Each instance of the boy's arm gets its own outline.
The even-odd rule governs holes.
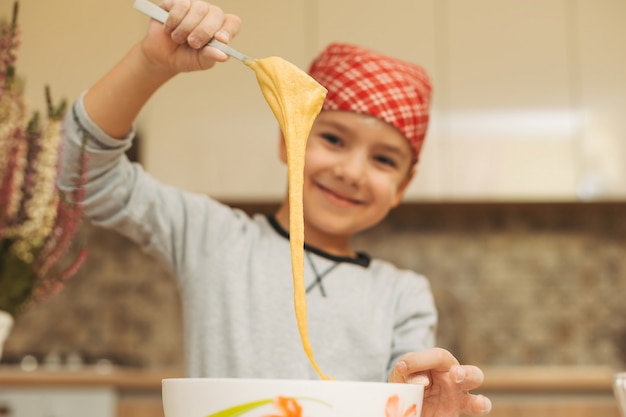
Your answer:
[[[85,215],[98,225],[118,230],[137,242],[145,249],[166,258],[174,270],[183,256],[185,247],[199,247],[184,234],[189,230],[202,230],[194,225],[187,228],[189,217],[200,218],[208,203],[204,196],[189,196],[179,190],[159,184],[138,166],[130,163],[124,156],[124,151],[130,146],[133,136],[132,123],[144,104],[161,85],[180,72],[208,69],[218,61],[225,61],[227,56],[213,47],[203,47],[213,35],[225,43],[238,32],[240,23],[237,17],[223,14],[220,9],[199,0],[165,0],[163,6],[171,13],[166,25],[151,21],[146,37],[128,52],[124,58],[78,100],[66,115],[63,130],[64,140],[62,169],[57,183],[62,190],[71,193],[79,179],[80,172],[77,165],[83,148],[88,157],[87,170],[84,174],[85,194],[82,205]]]
[[[217,62],[227,61],[228,57],[222,52],[214,48],[205,46],[213,37],[226,43],[238,33],[241,23],[237,16],[226,14],[218,7],[202,1],[167,0],[162,5],[169,12],[169,18],[164,25],[154,21],[150,23],[149,30],[141,42],[133,46],[123,59],[116,65],[88,91],[84,98],[85,109],[93,122],[109,135],[116,138],[123,138],[129,131],[134,120],[141,109],[154,92],[172,77],[181,72],[204,70],[210,68]]]
[[[133,123],[139,112],[153,93],[171,77],[162,76],[152,73],[143,62],[140,44],[137,44],[128,52],[126,56],[101,79],[87,91],[83,99],[86,111],[94,123],[110,136],[119,139],[124,138],[130,130]]]

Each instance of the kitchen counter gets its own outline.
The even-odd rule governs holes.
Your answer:
[[[608,367],[483,367],[485,382],[478,391],[490,397],[493,403],[492,417],[598,417],[620,417],[612,391],[612,377],[616,370]],[[69,388],[92,387],[111,387],[117,394],[116,417],[154,417],[163,416],[161,401],[161,380],[165,378],[182,377],[183,371],[175,369],[155,370],[151,369],[113,368],[108,372],[97,372],[93,369],[85,368],[79,371],[60,371],[56,372],[41,370],[26,373],[19,368],[0,367],[0,391],[4,388],[17,388],[24,389],[65,387]]]
[[[485,380],[479,391],[492,399],[493,410],[489,417],[621,417],[612,390],[612,379],[616,370],[609,367],[523,367],[484,367]]]
[[[508,367],[483,367],[485,381],[480,390],[489,391],[566,391],[607,392],[612,391],[612,374],[617,371],[609,367],[587,367],[512,366]],[[93,386],[104,385],[113,386],[119,389],[133,389],[160,390],[162,378],[183,377],[183,371],[176,369],[147,369],[114,367],[108,372],[99,372],[94,368],[88,367],[75,371],[54,371],[38,370],[30,372],[22,371],[19,367],[1,366],[0,371],[0,386],[44,386],[48,385]]]
[[[558,366],[537,366],[533,367],[525,366],[513,366],[503,367],[488,367],[482,368],[485,374],[485,381],[480,391],[501,392],[505,391],[526,392],[534,391],[551,392],[559,391],[578,392],[612,392],[612,378],[616,370],[609,367],[592,367],[574,366],[570,367]]]
[[[106,371],[100,371],[93,367],[85,367],[75,371],[64,370],[50,371],[44,369],[32,371],[23,371],[19,367],[1,366],[0,371],[0,386],[24,387],[63,386],[110,386],[122,390],[161,390],[161,380],[165,378],[179,377],[183,375],[182,371],[169,369],[163,370],[158,370],[135,368],[128,368],[114,367]]]

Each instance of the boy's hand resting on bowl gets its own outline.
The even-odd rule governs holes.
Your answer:
[[[483,382],[484,374],[478,367],[469,365],[460,365],[457,359],[447,350],[439,348],[435,348],[422,351],[405,354],[398,360],[389,377],[389,382],[421,384],[425,386],[421,417],[455,417],[462,414],[477,415],[483,415],[491,412],[491,401],[485,396],[472,394],[468,391],[478,388]]]

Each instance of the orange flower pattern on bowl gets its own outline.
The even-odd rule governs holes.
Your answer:
[[[302,403],[306,401],[313,401],[324,405],[329,408],[333,406],[321,400],[313,398],[298,398],[279,396],[273,399],[266,399],[238,405],[220,411],[206,416],[207,417],[239,417],[255,409],[272,404],[277,411],[274,413],[261,415],[263,417],[304,417]],[[417,417],[416,412],[417,408],[416,404],[409,405],[406,410],[401,403],[400,399],[396,394],[388,398],[384,411],[384,417]],[[305,416],[309,417],[315,416]]]

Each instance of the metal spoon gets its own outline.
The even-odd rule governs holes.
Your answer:
[[[135,0],[134,5],[135,9],[164,24],[168,17],[168,12],[149,0]],[[226,54],[243,62],[253,59],[252,58],[213,38],[207,45],[218,49]]]

